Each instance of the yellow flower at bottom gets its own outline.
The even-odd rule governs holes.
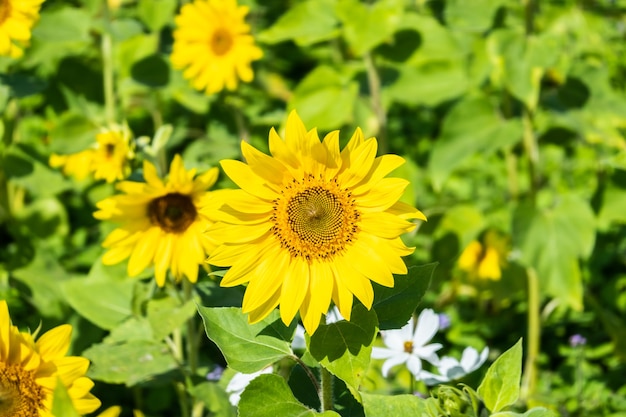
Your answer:
[[[123,179],[131,172],[127,161],[134,157],[131,145],[131,133],[127,126],[113,126],[96,135],[96,143],[93,148],[69,155],[62,155],[52,154],[48,162],[52,168],[63,167],[64,174],[73,176],[79,180],[85,179],[92,172],[95,179],[103,179],[109,183]]]
[[[180,13],[175,19],[177,27],[173,34],[174,41],[171,59],[173,66],[178,69],[184,69],[183,77],[192,81],[193,88],[204,91],[208,94],[219,92],[225,88],[233,90],[237,87],[239,78],[246,83],[253,79],[251,62],[262,58],[262,50],[255,45],[253,37],[249,34],[250,30],[244,19],[248,11],[248,6],[238,6],[235,0],[197,0],[182,7]]]
[[[407,268],[401,257],[412,253],[413,249],[405,246],[399,236],[415,227],[408,219],[425,219],[424,215],[412,206],[398,202],[409,182],[398,178],[386,178],[387,174],[404,163],[403,158],[395,155],[376,156],[377,142],[375,138],[365,139],[358,128],[345,148],[340,152],[338,131],[329,133],[321,143],[316,130],[307,131],[296,113],[292,112],[288,119],[284,141],[272,128],[269,138],[270,157],[243,141],[241,147],[247,163],[231,160],[221,161],[223,170],[241,188],[224,194],[225,205],[214,215],[218,222],[208,231],[221,244],[208,259],[209,264],[230,268],[221,281],[221,286],[233,286],[247,283],[242,309],[253,323],[263,319],[279,304],[282,321],[288,325],[299,310],[307,333],[312,334],[317,329],[322,314],[327,312],[332,299],[346,319],[350,319],[353,297],[357,297],[365,307],[371,308],[373,300],[372,281],[388,287],[394,286],[393,274],[406,274]]]
[[[76,410],[80,415],[92,412],[100,406],[100,401],[89,392],[94,384],[90,379],[84,376],[90,362],[82,357],[65,357],[69,347],[72,328],[70,325],[61,325],[43,334],[36,342],[29,333],[21,332],[11,322],[6,301],[2,300],[0,304],[0,417],[54,417],[51,413],[55,387],[59,381],[64,384]]]
[[[44,0],[0,0],[0,56],[9,56],[17,58],[23,55],[23,47],[27,44],[31,37],[31,28],[39,18],[39,11],[41,4]]]
[[[202,207],[217,203],[216,194],[205,191],[215,183],[218,175],[217,167],[212,169],[194,179],[196,170],[185,170],[181,156],[176,154],[172,162],[167,181],[160,180],[154,165],[145,160],[143,168],[145,183],[126,181],[118,183],[117,188],[125,193],[108,198],[97,203],[98,211],[93,214],[98,219],[121,223],[120,227],[112,231],[101,245],[109,250],[102,257],[103,263],[109,265],[118,263],[129,257],[128,274],[135,277],[151,264],[155,265],[155,278],[158,285],[162,287],[165,283],[167,269],[170,269],[178,282],[184,274],[191,283],[196,283],[199,269],[213,245],[204,232],[211,223],[201,211]]]

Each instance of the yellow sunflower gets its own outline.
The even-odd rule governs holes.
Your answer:
[[[64,384],[77,412],[83,414],[92,412],[100,406],[100,401],[89,392],[94,384],[90,379],[84,376],[90,362],[82,357],[65,357],[69,347],[72,327],[68,325],[61,325],[45,333],[35,342],[31,334],[19,331],[11,322],[6,301],[2,300],[0,304],[0,417],[53,417],[51,411],[56,383]]]
[[[226,89],[233,90],[237,87],[239,79],[249,83],[253,78],[251,62],[262,58],[262,50],[255,45],[253,37],[249,34],[250,30],[244,19],[248,12],[248,6],[238,6],[235,0],[197,0],[182,7],[180,13],[175,19],[177,27],[173,34],[174,41],[171,59],[173,66],[178,69],[184,69],[183,76],[192,82],[194,88],[210,94]]]
[[[475,278],[493,280],[500,280],[502,275],[502,266],[506,265],[507,244],[506,240],[493,231],[489,231],[485,235],[482,243],[476,240],[472,241],[464,250],[460,256],[458,262],[459,268],[467,273],[471,278]]]
[[[0,0],[0,56],[9,56],[17,58],[23,55],[23,47],[27,45],[31,35],[31,28],[39,18],[39,13],[40,5],[45,0]]]
[[[311,334],[317,329],[322,314],[327,312],[332,298],[344,317],[349,320],[354,295],[369,309],[373,301],[372,281],[388,287],[394,286],[393,274],[404,274],[408,271],[401,257],[413,253],[400,239],[400,235],[416,227],[408,219],[425,219],[424,215],[412,206],[398,201],[409,181],[385,176],[405,162],[397,155],[376,156],[377,142],[375,138],[364,139],[360,129],[356,130],[346,147],[340,152],[338,131],[329,133],[321,143],[315,129],[307,131],[296,113],[292,112],[288,118],[284,140],[272,129],[269,136],[270,157],[242,141],[242,152],[248,164],[230,159],[220,162],[224,171],[241,189],[225,193],[223,207],[215,214],[216,224],[209,229],[211,236],[221,243],[207,261],[211,264],[229,268],[220,285],[231,286],[248,283],[243,302],[243,309],[252,323],[264,319],[279,303],[282,322],[289,324],[299,309],[306,331]]]
[[[158,285],[162,287],[165,283],[167,269],[171,269],[173,275],[178,282],[184,274],[191,283],[196,283],[200,264],[203,264],[209,251],[213,246],[205,232],[211,222],[199,209],[217,204],[216,194],[205,191],[214,184],[218,175],[218,169],[214,168],[195,178],[196,169],[185,170],[181,156],[176,154],[172,162],[167,181],[160,180],[154,165],[145,161],[143,167],[143,175],[146,182],[123,181],[116,186],[124,193],[100,201],[96,206],[100,209],[93,215],[98,219],[121,223],[120,227],[112,231],[103,242],[103,247],[108,248],[102,259],[103,263],[109,265],[118,263],[129,257],[128,274],[135,277],[151,264],[155,266],[155,278]]]
[[[63,167],[64,174],[73,176],[79,180],[85,179],[92,172],[95,179],[103,179],[109,183],[123,179],[130,174],[129,160],[134,157],[131,141],[132,135],[127,126],[116,126],[102,130],[96,137],[96,142],[92,148],[74,154],[66,155],[51,154],[49,161],[50,166],[54,168]]]

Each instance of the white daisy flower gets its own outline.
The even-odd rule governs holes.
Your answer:
[[[486,346],[479,355],[477,350],[471,347],[464,348],[460,362],[455,358],[446,356],[442,357],[437,366],[439,375],[434,374],[426,371],[421,372],[418,379],[422,380],[428,385],[433,385],[458,379],[476,370],[483,365],[487,358],[489,350]]]

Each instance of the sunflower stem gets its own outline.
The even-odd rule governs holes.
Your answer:
[[[322,365],[320,375],[321,373],[321,393],[320,397],[321,403],[321,411],[333,410],[334,406],[333,401],[333,375],[326,369]]]
[[[300,365],[307,375],[311,381],[315,388],[318,393],[322,391],[320,391],[320,386],[317,380],[317,379],[310,369],[299,357],[295,355],[291,355],[290,358],[294,360],[296,363]],[[320,399],[321,401],[321,396]]]
[[[383,154],[388,152],[387,132],[387,119],[381,98],[381,84],[380,77],[377,71],[370,53],[368,52],[364,57],[370,94],[372,108],[376,116],[378,123],[378,132],[377,136],[379,147],[379,153]]]
[[[537,376],[537,361],[540,350],[540,339],[541,335],[540,316],[540,298],[539,281],[536,271],[532,268],[527,268],[528,290],[528,323],[527,346],[527,355],[524,368],[524,380],[522,386],[522,398],[526,400],[532,395],[535,389]]]
[[[108,124],[114,123],[116,120],[116,116],[114,84],[114,73],[113,52],[110,19],[110,14],[107,2],[105,1],[103,6],[104,18],[104,30],[102,34],[101,44],[101,48],[103,63],[103,81],[104,89],[105,111],[105,119]]]
[[[187,322],[187,359],[190,371],[193,376],[197,372],[198,355],[197,349],[198,347],[197,336],[195,322],[195,314]],[[183,284],[182,284],[184,296],[184,302],[186,303],[194,299],[194,292],[192,283],[187,279],[183,277]]]

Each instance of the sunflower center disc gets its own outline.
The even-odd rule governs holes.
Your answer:
[[[182,233],[193,223],[197,215],[196,209],[190,197],[179,193],[171,193],[161,197],[157,198],[151,201],[148,206],[148,215],[152,223],[159,226],[163,230],[170,233]]]
[[[358,231],[359,212],[355,209],[353,200],[350,193],[339,188],[335,182],[326,183],[309,177],[302,182],[294,182],[286,187],[283,193],[283,197],[275,201],[273,219],[274,225],[272,229],[275,236],[279,239],[281,246],[289,251],[292,257],[302,257],[309,261],[316,259],[324,260],[340,252],[353,241],[355,235]]]
[[[0,363],[0,416],[23,417],[39,417],[39,410],[43,408],[43,401],[45,398],[45,393],[43,387],[37,384],[32,371],[27,371],[17,365],[8,365]]]
[[[213,34],[211,41],[211,48],[214,54],[220,56],[226,54],[231,48],[233,44],[233,40],[231,34],[228,30],[222,28],[218,28]]]

